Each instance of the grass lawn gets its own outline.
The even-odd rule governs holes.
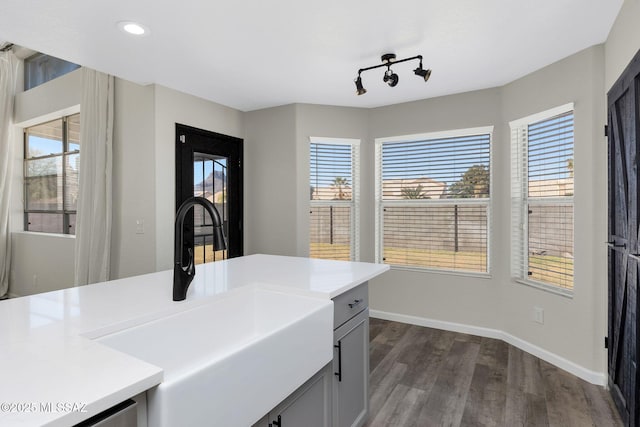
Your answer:
[[[405,266],[411,266],[441,269],[457,269],[474,272],[486,272],[486,254],[481,252],[457,252],[441,250],[430,250],[407,248],[385,248],[384,256],[386,264]],[[529,259],[531,274],[528,279],[556,285],[566,289],[573,289],[573,259],[562,257],[538,255],[531,255]],[[342,245],[323,243],[312,243],[310,249],[310,257],[319,258],[345,260],[350,260],[350,249],[348,245]]]
[[[458,252],[439,250],[429,250],[409,248],[385,248],[384,256],[386,264],[404,266],[411,266],[441,269],[457,269],[474,272],[486,272],[486,254],[481,252]],[[531,274],[528,279],[545,283],[553,284],[566,289],[573,289],[573,274],[574,270],[573,259],[566,257],[539,255],[530,255],[529,260],[529,270]],[[350,261],[350,246],[345,244],[312,243],[310,249],[310,257]],[[195,264],[214,261],[214,255],[211,245],[195,247]],[[226,258],[226,251],[215,251],[215,260],[220,260]],[[204,256],[206,251],[206,261]]]
[[[318,243],[312,243],[310,249],[310,258],[328,259],[350,261],[350,246],[347,244],[340,244]]]
[[[438,269],[456,269],[475,272],[486,272],[486,254],[481,252],[458,252],[442,250],[431,250],[411,248],[393,248],[387,247],[384,251],[384,259],[386,264],[433,268]]]
[[[573,279],[574,267],[572,258],[552,256],[530,255],[529,260],[529,270],[531,273],[529,279],[546,283],[554,284],[565,289],[573,289]]]

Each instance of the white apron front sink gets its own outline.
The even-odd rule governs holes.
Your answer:
[[[287,294],[255,287],[247,287],[221,296],[205,305],[96,339],[96,341],[162,368],[164,372],[163,383],[147,392],[149,426],[198,426],[203,425],[248,426],[255,422],[302,384],[332,359],[333,303],[329,300]]]

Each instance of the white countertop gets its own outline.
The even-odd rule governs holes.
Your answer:
[[[220,294],[248,285],[256,285],[315,297],[332,298],[388,270],[388,265],[265,255],[253,255],[198,266],[185,302],[172,302],[172,270],[8,300],[0,302],[0,426],[71,426],[162,382],[162,369],[104,346],[92,339],[211,302]]]

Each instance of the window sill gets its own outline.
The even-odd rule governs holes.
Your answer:
[[[53,233],[43,232],[27,231],[22,230],[18,231],[13,231],[12,234],[28,235],[33,236],[40,236],[60,238],[73,239],[75,240],[76,236],[71,234]]]
[[[535,288],[543,291],[561,296],[566,298],[573,299],[574,294],[573,290],[563,289],[552,285],[548,285],[541,283],[520,279],[512,278],[512,282],[519,284]]]
[[[456,271],[437,269],[433,269],[420,267],[404,266],[393,265],[389,264],[391,270],[411,271],[416,272],[434,274],[440,274],[445,275],[466,277],[484,279],[491,279],[492,277],[491,273],[472,272],[466,271]]]

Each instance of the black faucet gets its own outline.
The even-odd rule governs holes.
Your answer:
[[[184,220],[188,211],[196,204],[200,204],[207,210],[213,221],[213,250],[223,250],[227,247],[222,228],[222,223],[219,213],[213,204],[208,200],[202,197],[190,197],[181,204],[176,213],[174,241],[174,267],[173,290],[173,301],[180,301],[185,300],[188,288],[195,275],[195,268],[193,248],[187,248],[188,252],[188,262],[186,266],[182,265],[183,255],[182,251],[184,246],[183,239],[183,232]]]

